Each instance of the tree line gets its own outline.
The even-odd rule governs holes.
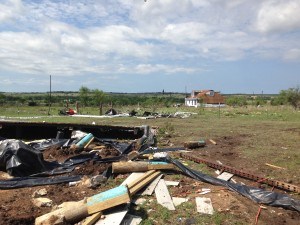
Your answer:
[[[22,94],[16,93],[0,93],[0,105],[26,105],[30,106],[43,105],[47,106],[51,102],[52,105],[58,105],[75,104],[77,101],[81,107],[100,107],[106,104],[113,106],[127,106],[134,105],[149,106],[153,107],[155,105],[165,107],[169,107],[177,103],[184,104],[184,94],[159,93],[143,94],[138,94],[106,93],[101,90],[97,89],[91,89],[85,86],[81,86],[78,92],[61,92],[57,93],[57,92],[52,93],[51,98],[49,93],[26,93]]]
[[[266,96],[262,95],[258,96],[242,96],[240,95],[227,97],[226,100],[226,104],[230,106],[243,106],[252,105],[256,106],[269,104],[274,106],[283,105],[290,105],[295,109],[300,108],[300,87],[295,87],[297,88],[290,88],[286,90],[281,90],[279,94],[276,96]]]
[[[83,86],[76,92],[65,92],[53,93],[50,101],[50,97],[49,93],[30,93],[20,94],[0,93],[0,105],[26,105],[30,106],[43,105],[48,105],[49,103],[59,105],[66,105],[66,102],[72,104],[78,101],[81,107],[99,107],[100,111],[103,104],[109,104],[113,106],[139,105],[146,107],[169,107],[175,104],[184,104],[185,94],[167,94],[163,92],[162,93],[142,94],[120,94],[106,93],[98,89],[90,89],[87,87]],[[277,105],[291,105],[295,109],[300,108],[300,87],[290,88],[286,90],[281,90],[279,94],[275,96],[261,95],[254,96],[244,95],[235,95],[226,97],[226,104],[230,106],[264,105],[268,104],[276,106]]]

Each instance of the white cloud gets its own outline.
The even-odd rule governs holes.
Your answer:
[[[286,32],[295,30],[300,29],[300,0],[270,0],[272,1],[267,1],[263,3],[261,8],[258,12],[256,25],[256,29],[261,32],[274,32],[279,31]]]
[[[273,58],[294,61],[299,60],[299,53],[300,45],[299,41],[300,15],[300,1],[266,0],[262,2],[258,0],[249,1],[245,0],[184,0],[180,1],[170,0],[150,0],[146,2],[133,0],[123,1],[119,0],[115,1],[104,0],[100,1],[85,0],[71,1],[56,1],[52,0],[34,1],[16,1],[1,2],[0,20],[0,70],[12,71],[25,74],[67,76],[87,74],[100,74],[104,80],[110,77],[119,80],[122,74],[149,74],[153,73],[172,74],[196,74],[202,72],[201,66],[207,61],[236,61],[249,58]],[[293,35],[284,35],[283,31],[294,31]]]
[[[291,49],[287,51],[284,55],[284,59],[288,61],[293,61],[300,62],[300,48],[293,48],[295,49]]]
[[[9,0],[7,1],[2,2],[4,3],[0,3],[0,24],[4,22],[6,22],[12,19],[17,16],[20,12],[22,8],[22,4],[21,0]]]
[[[203,71],[201,69],[197,68],[178,67],[174,66],[159,64],[151,65],[153,64],[140,64],[133,68],[132,72],[138,74],[144,74],[155,73],[157,72],[170,74],[175,73],[191,73]]]

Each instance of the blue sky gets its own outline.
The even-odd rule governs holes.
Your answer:
[[[55,0],[0,0],[0,92],[45,92],[49,90],[49,75],[52,75],[52,90],[57,91],[77,91],[82,85],[93,89],[97,88],[109,92],[153,92],[164,91],[180,92],[203,89],[212,89],[226,93],[277,93],[281,90],[300,85],[300,0],[294,0],[146,0],[79,0],[73,1]]]

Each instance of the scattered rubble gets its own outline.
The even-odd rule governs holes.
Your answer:
[[[231,182],[233,176],[246,174],[226,165],[196,158],[190,154],[184,153],[174,154],[178,157],[186,158],[197,162],[201,162],[220,170],[218,177],[214,177],[188,167],[173,158],[173,153],[180,152],[186,148],[193,149],[208,146],[205,140],[185,142],[184,147],[168,148],[162,149],[154,147],[153,135],[148,127],[144,127],[139,139],[124,141],[100,138],[89,132],[73,131],[70,138],[47,140],[25,143],[20,140],[7,139],[0,141],[0,165],[1,169],[16,177],[0,181],[0,187],[4,189],[49,185],[44,188],[38,188],[32,191],[32,204],[42,210],[35,214],[35,225],[50,224],[73,224],[81,221],[81,224],[139,224],[143,218],[131,214],[132,203],[139,205],[149,204],[153,197],[139,197],[139,195],[146,195],[151,196],[155,193],[157,203],[169,210],[173,211],[185,203],[195,202],[197,212],[211,215],[215,212],[234,211],[234,208],[225,209],[214,203],[215,192],[222,199],[230,199],[234,193],[228,194],[224,190],[234,191],[258,203],[285,208],[300,212],[300,201],[288,195],[265,190]],[[57,185],[64,182],[63,190],[77,196],[74,202],[65,201],[57,207],[56,203],[54,189],[49,189],[50,185]],[[129,173],[131,174],[120,184],[105,191],[99,191],[99,187],[104,186],[109,178],[122,179]],[[186,175],[187,182],[198,181],[192,184],[184,184],[185,180],[166,180],[162,177],[169,172]],[[203,181],[222,188],[205,188]],[[289,184],[289,191],[295,191],[299,190],[297,186]],[[180,222],[190,220],[193,224],[193,218],[179,218]],[[209,139],[210,144],[216,145],[216,141]],[[247,173],[247,178],[254,178]],[[212,201],[217,208],[214,210]],[[57,137],[65,136],[60,133]]]

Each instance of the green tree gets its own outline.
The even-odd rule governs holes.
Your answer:
[[[295,88],[289,88],[289,89],[285,91],[281,91],[280,95],[282,95],[286,97],[287,102],[293,106],[295,110],[298,108],[300,108],[300,90],[299,86]]]
[[[80,100],[82,104],[84,107],[88,105],[88,104],[90,89],[84,86],[81,86],[80,90],[79,88],[79,94]]]
[[[245,106],[247,105],[247,101],[246,97],[242,96],[232,96],[227,98],[226,99],[226,104],[230,106]]]
[[[6,96],[4,94],[0,93],[0,105],[3,105],[5,102]]]
[[[96,89],[94,90],[93,91],[93,99],[95,104],[99,106],[99,114],[102,115],[103,113],[103,102],[104,102],[106,98],[106,94],[101,90]]]

